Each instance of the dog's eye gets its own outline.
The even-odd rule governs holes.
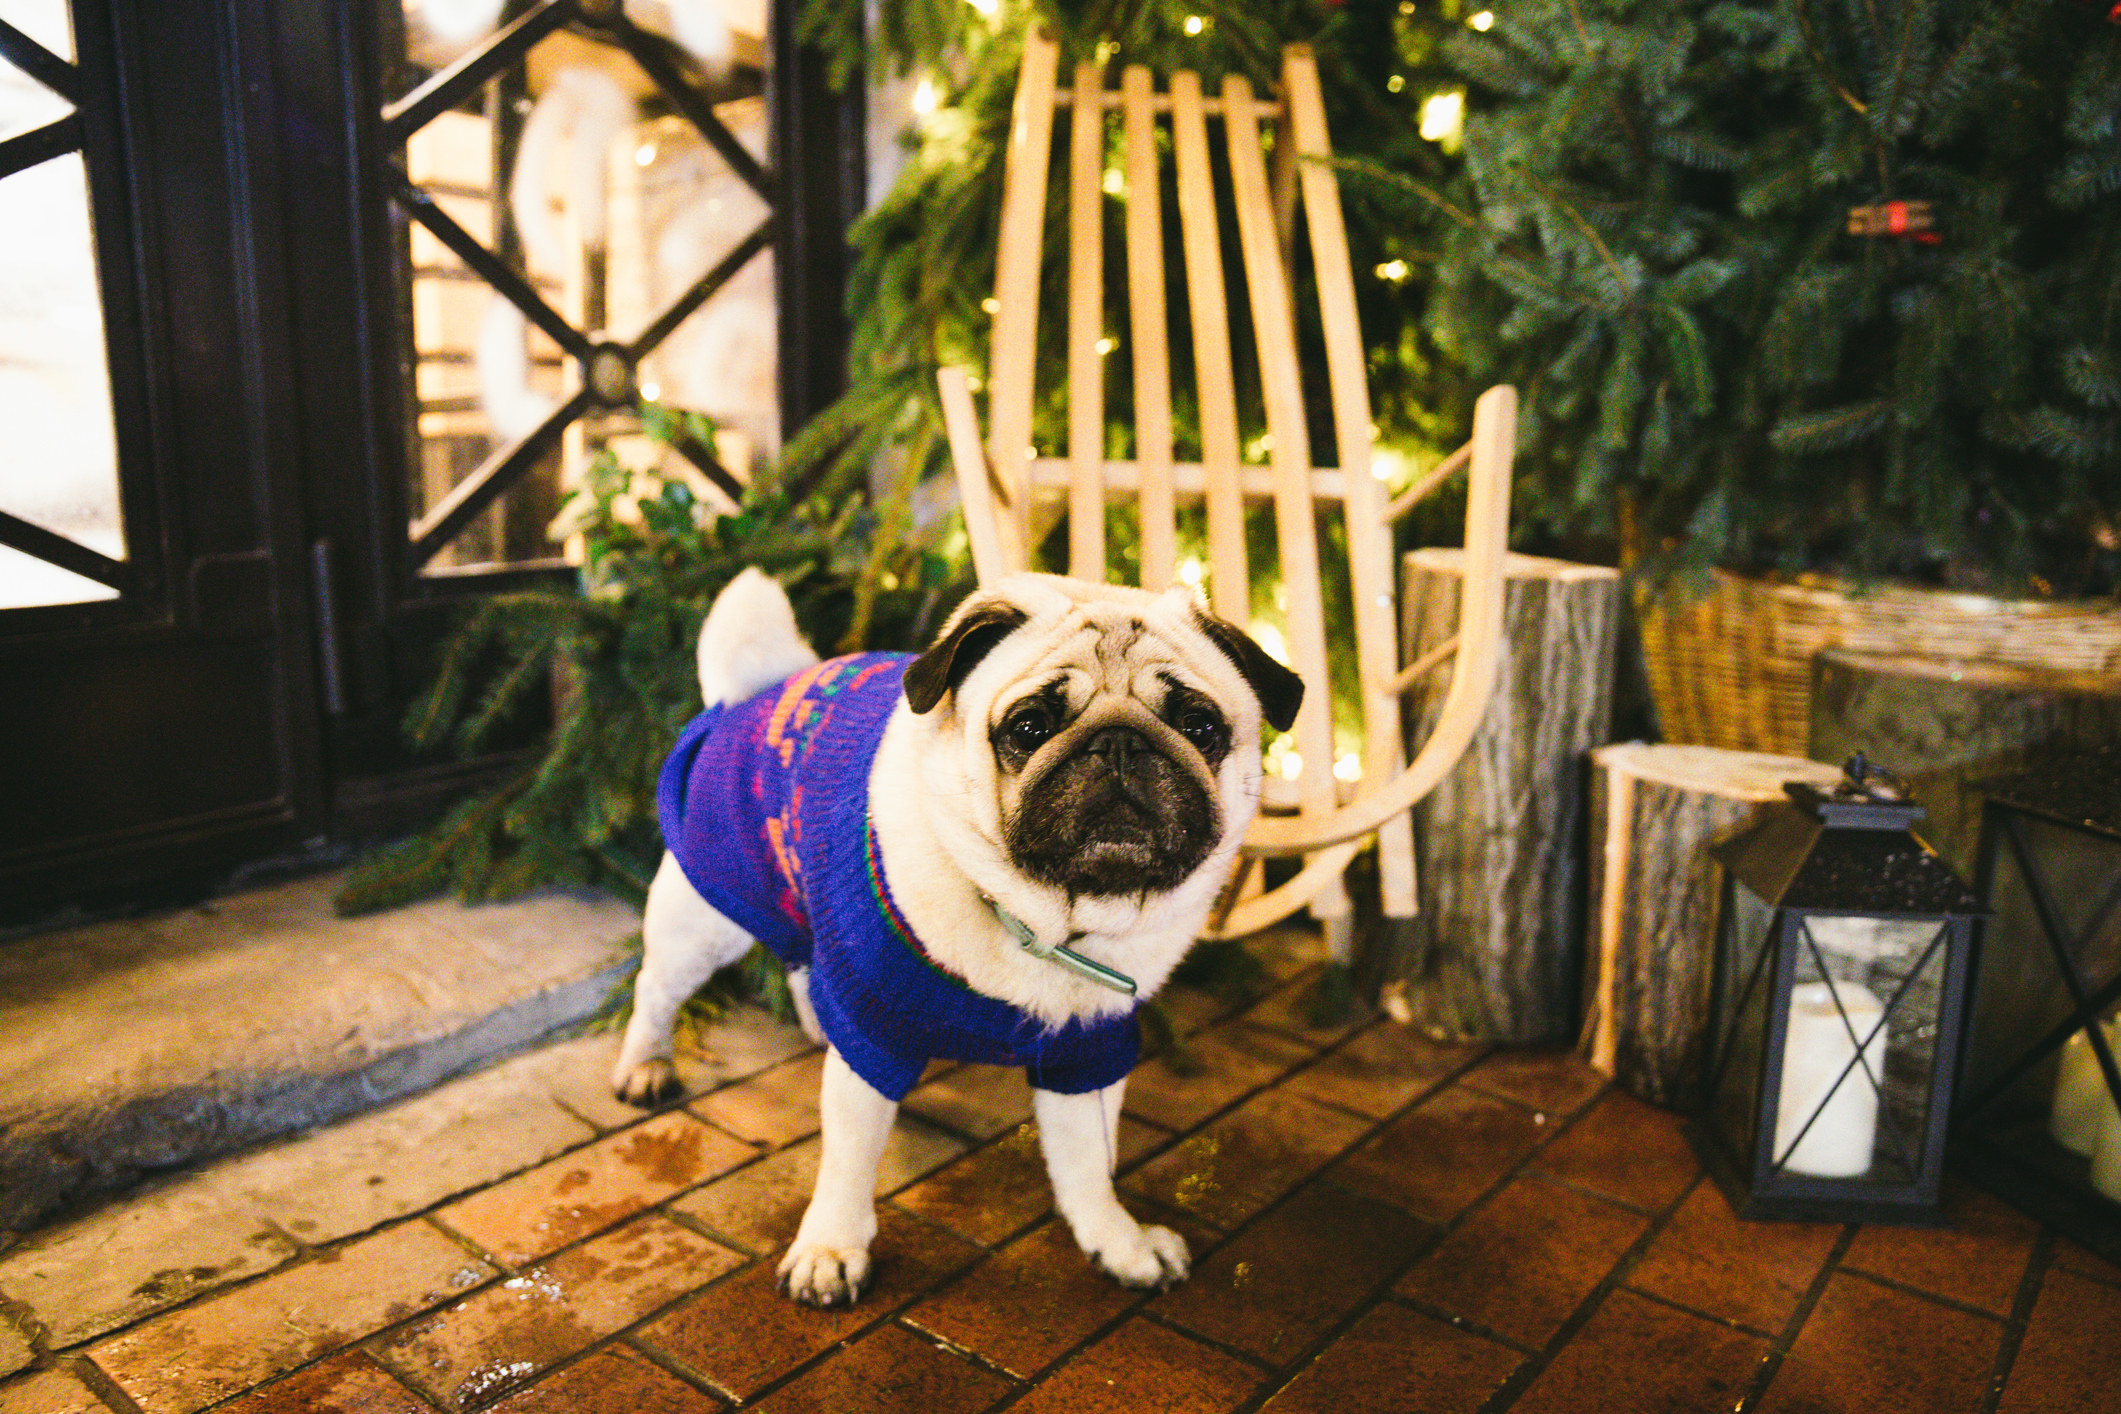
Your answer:
[[[1221,719],[1212,713],[1195,706],[1182,712],[1176,724],[1177,730],[1196,746],[1205,752],[1220,746],[1225,728]]]
[[[1010,744],[1027,753],[1032,752],[1053,735],[1054,729],[1050,719],[1043,710],[1024,710],[1010,717],[1005,724],[1005,731]]]

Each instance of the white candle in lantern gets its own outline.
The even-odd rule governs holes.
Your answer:
[[[2096,1133],[2091,1153],[2090,1180],[2094,1188],[2109,1199],[2121,1204],[2121,1112],[2108,1100],[2098,1107]]]
[[[1875,995],[1857,984],[1818,982],[1792,987],[1779,1095],[1774,1150],[1787,1172],[1822,1177],[1856,1177],[1870,1168],[1876,1128],[1877,1092],[1873,1084],[1883,1082],[1887,1032],[1881,1021],[1885,1008]],[[1864,1040],[1864,1063],[1849,1066],[1857,1051],[1849,1029]]]
[[[2088,1030],[2080,1030],[2068,1038],[2061,1051],[2050,1117],[2050,1132],[2058,1142],[2081,1156],[2092,1154],[2102,1108],[2110,1112],[2114,1108],[2096,1054],[2089,1042]],[[2121,1039],[2121,1028],[2109,1023],[2106,1030],[2110,1049]]]

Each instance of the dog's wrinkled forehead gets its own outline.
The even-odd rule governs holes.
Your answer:
[[[915,713],[924,715],[950,698],[956,710],[978,716],[1029,692],[1065,682],[1069,706],[1077,711],[1098,694],[1125,695],[1153,708],[1177,682],[1199,691],[1228,708],[1251,699],[1274,726],[1286,730],[1302,697],[1302,684],[1240,630],[1212,616],[1191,592],[1177,587],[1160,594],[1039,574],[1018,574],[980,592],[958,609],[932,646],[907,668],[906,696]]]
[[[1130,696],[1151,704],[1161,699],[1174,677],[1194,678],[1197,672],[1168,629],[1155,625],[1133,605],[1092,603],[1072,606],[1058,622],[1046,625],[1044,649],[1028,662],[1016,665],[1016,681],[997,696],[997,711],[1021,693],[1044,691],[1057,685],[1071,710],[1079,710],[1096,698]]]

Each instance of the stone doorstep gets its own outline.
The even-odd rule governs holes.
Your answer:
[[[524,1048],[595,1014],[632,965],[621,942],[639,927],[635,910],[607,896],[550,891],[491,906],[436,900],[361,918],[338,918],[329,904],[342,876],[328,873],[157,916],[64,930],[0,944],[0,1233],[20,1230],[164,1172],[362,1113]]]

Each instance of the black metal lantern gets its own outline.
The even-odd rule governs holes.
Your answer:
[[[1964,884],[1908,826],[1924,814],[1891,779],[1858,757],[1850,761],[1846,779],[1828,792],[1802,783],[1784,787],[1791,800],[1766,807],[1753,823],[1712,852],[1725,869],[1714,957],[1708,1107],[1689,1129],[1704,1162],[1742,1217],[1937,1223],[1945,1138],[1978,905]]]
[[[1955,1161],[1979,1182],[2109,1258],[2121,1259],[2121,1032],[2111,1019],[2121,1002],[2121,748],[2057,757],[2038,770],[1982,784],[1985,799],[1976,882],[1992,913],[1977,974],[1955,1139]]]

